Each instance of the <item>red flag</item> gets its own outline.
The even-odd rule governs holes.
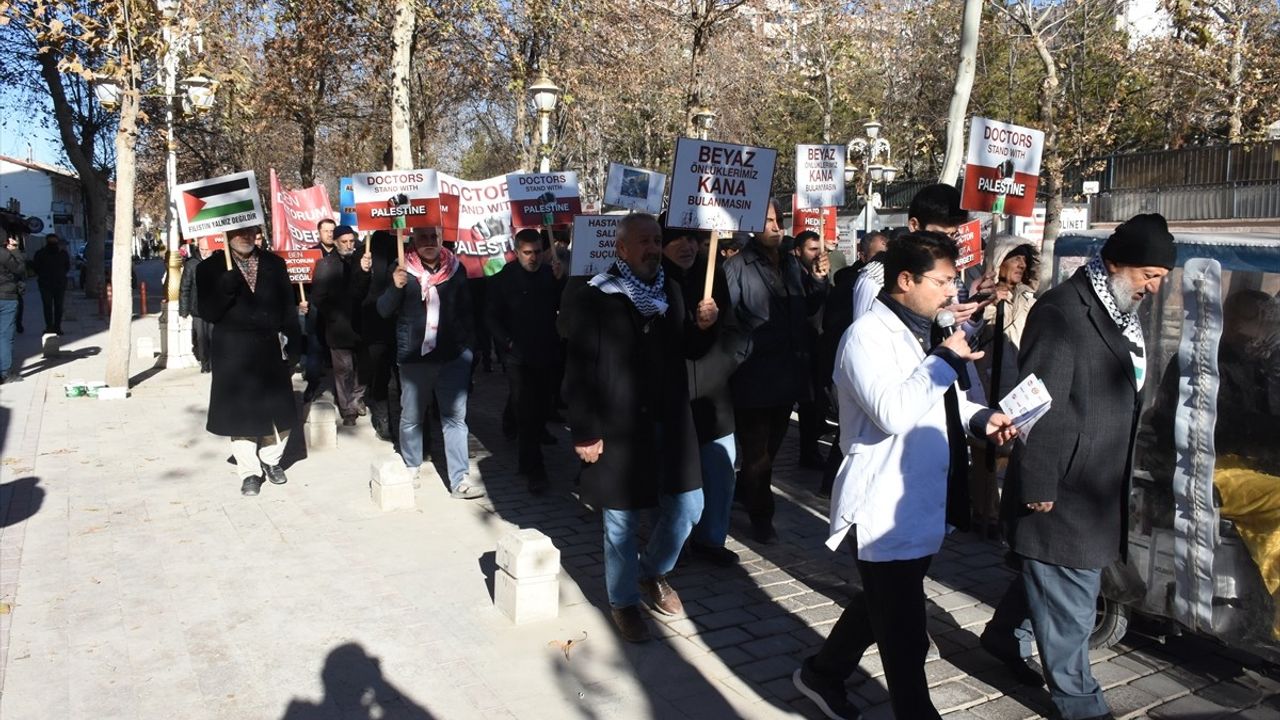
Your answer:
[[[270,172],[272,205],[273,249],[280,252],[310,248],[318,242],[317,224],[324,219],[332,220],[334,216],[326,189],[321,184],[300,190],[283,190],[273,168]]]

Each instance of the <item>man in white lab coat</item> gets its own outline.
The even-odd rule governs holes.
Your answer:
[[[933,325],[936,314],[954,300],[957,250],[953,241],[938,233],[918,231],[891,241],[883,258],[886,284],[869,312],[851,325],[840,344],[833,377],[839,403],[840,445],[844,455],[832,496],[828,546],[834,550],[852,534],[863,590],[852,598],[820,651],[805,661],[792,677],[797,687],[828,716],[836,720],[861,717],[848,699],[844,684],[871,643],[878,644],[895,716],[901,720],[927,720],[940,717],[930,700],[924,667],[928,647],[923,580],[933,555],[940,549],[947,525],[948,490],[954,445],[965,442],[964,431],[1004,444],[1016,434],[1010,418],[969,401],[956,387],[958,378],[968,378],[967,364],[983,354],[971,350],[962,331],[947,335]]]

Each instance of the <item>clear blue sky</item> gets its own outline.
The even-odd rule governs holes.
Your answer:
[[[0,113],[0,154],[23,159],[27,159],[29,143],[32,157],[36,161],[56,165],[68,166],[49,111],[48,101],[41,99],[39,103],[34,103],[25,94],[7,87],[0,87],[0,107],[9,108],[8,112]]]

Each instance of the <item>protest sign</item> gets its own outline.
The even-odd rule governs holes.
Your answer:
[[[818,208],[843,206],[845,201],[844,192],[844,169],[846,148],[842,145],[796,145],[796,187],[794,204],[796,208],[805,210]]]
[[[804,231],[818,232],[825,242],[835,242],[838,236],[837,219],[837,210],[834,206],[806,209],[793,207],[792,233],[793,237]]]
[[[436,170],[417,169],[356,174],[352,177],[354,206],[358,225],[362,231],[403,229],[417,227],[438,227],[442,225],[439,204]]]
[[[974,116],[971,121],[962,198],[962,209],[1020,216],[1030,216],[1034,209],[1040,170],[1044,135],[1041,131]]]
[[[222,233],[241,228],[260,226],[265,222],[253,170],[204,180],[180,184],[174,188],[174,201],[179,210],[182,234],[186,237],[195,237],[216,233]]]
[[[270,172],[272,212],[272,246],[277,252],[307,248],[319,243],[318,222],[323,219],[332,219],[333,214],[325,187],[318,185],[300,190],[283,190],[273,168]]]
[[[225,249],[225,238],[221,233],[199,237],[195,239],[197,245],[200,249],[202,258],[207,258],[214,252]]]
[[[352,177],[344,177],[339,179],[339,224],[347,225],[359,231],[358,220],[355,208],[353,181]]]
[[[319,249],[296,249],[276,252],[285,260],[290,282],[306,284],[313,282],[316,265],[322,257],[323,251]]]
[[[508,262],[514,259],[511,224],[511,206],[508,194],[506,175],[478,181],[463,180],[441,173],[438,177],[445,241],[454,243],[454,252],[467,271],[469,278],[480,278],[495,274]]]
[[[666,184],[666,174],[636,168],[616,163],[610,163],[604,196],[604,203],[626,209],[658,215],[661,211],[664,192]]]
[[[579,215],[574,220],[570,275],[575,276],[593,276],[606,270],[615,260],[615,241],[618,223],[625,216],[613,215]]]
[[[777,154],[776,150],[685,138],[678,138],[677,143],[667,224],[671,227],[729,232],[758,232],[764,229],[772,180]]]
[[[957,229],[956,242],[959,253],[955,266],[957,271],[962,271],[968,268],[980,265],[983,261],[982,230],[982,222],[979,218],[962,224]]]
[[[513,226],[518,228],[566,225],[573,223],[573,217],[581,213],[577,172],[563,171],[554,173],[516,173],[507,175],[507,183],[511,204],[511,214]]]

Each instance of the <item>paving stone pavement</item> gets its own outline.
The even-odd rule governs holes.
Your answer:
[[[672,574],[687,611],[682,618],[653,617],[658,640],[639,647],[620,642],[606,617],[599,520],[571,496],[575,464],[563,428],[553,428],[560,444],[548,448],[553,492],[533,499],[514,472],[514,446],[498,429],[506,388],[502,372],[478,373],[470,405],[474,473],[484,478],[490,496],[473,502],[451,500],[437,477],[427,477],[414,510],[381,514],[369,500],[370,463],[391,451],[365,424],[340,430],[340,448],[312,453],[291,444],[288,485],[264,487],[259,498],[240,498],[225,441],[203,432],[209,380],[192,369],[145,373],[148,363],[134,361],[137,382],[127,402],[62,397],[63,382],[102,377],[104,328],[83,301],[73,301],[66,357],[51,363],[35,357],[32,337],[19,338],[28,382],[0,387],[0,719],[66,718],[728,718],[821,717],[791,684],[790,673],[826,637],[858,579],[850,553],[825,550],[825,502],[816,496],[817,472],[798,469],[794,431],[776,464],[780,543],[768,547],[732,539],[743,563],[727,570],[692,562]],[[977,645],[977,636],[1010,577],[999,545],[964,534],[949,539],[933,563],[927,585],[935,650],[927,666],[934,702],[948,718],[993,720],[1043,717],[1048,695],[1017,686]],[[1118,717],[1187,718],[1280,718],[1280,671],[1204,640],[1175,636],[1162,645],[1133,632],[1117,649],[1094,652],[1095,670]],[[515,527],[536,527],[551,537],[562,552],[561,611],[556,620],[514,628],[491,604],[497,537]],[[879,659],[873,648],[849,687],[871,718],[890,718]],[[134,321],[134,335],[158,335],[154,317]],[[567,658],[553,642],[584,637]],[[735,517],[735,535],[746,529],[745,517]]]

